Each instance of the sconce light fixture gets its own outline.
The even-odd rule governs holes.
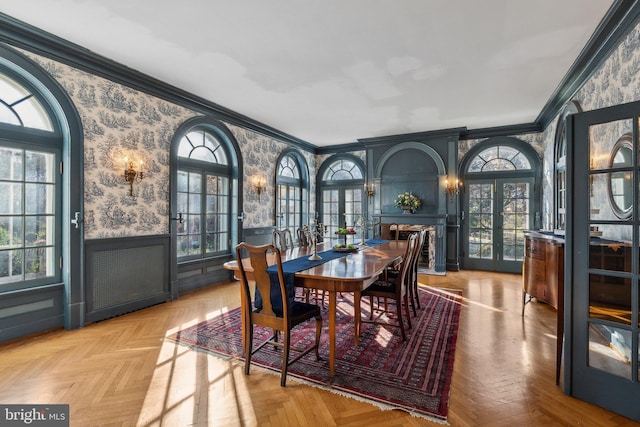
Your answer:
[[[375,184],[373,183],[371,184],[365,184],[365,191],[369,198],[371,198],[375,196]]]
[[[461,184],[457,178],[455,181],[455,183],[451,182],[451,184],[448,179],[448,177],[445,181],[445,189],[450,198],[453,199],[454,196],[458,194],[459,190],[459,185]]]
[[[253,178],[253,182],[252,186],[253,190],[257,193],[259,202],[261,201],[261,195],[266,189],[266,179],[260,176],[257,176]]]
[[[141,161],[139,162],[140,166],[140,170],[136,171],[134,168],[134,162],[129,160],[125,157],[125,162],[124,177],[125,181],[129,184],[130,189],[129,190],[129,196],[133,198],[133,184],[137,177],[139,181],[143,179],[144,175],[142,168],[143,162]]]

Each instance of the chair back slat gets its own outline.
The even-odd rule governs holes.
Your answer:
[[[261,296],[262,302],[262,307],[260,311],[262,315],[278,317],[288,317],[288,296],[284,280],[280,250],[276,247],[272,245],[253,246],[246,243],[239,243],[236,248],[236,252],[244,294],[246,306],[253,307],[250,290],[244,263],[242,261],[245,251],[248,255],[248,259],[250,263],[256,287]],[[282,316],[278,316],[274,310],[271,299],[272,290],[272,286],[279,286],[282,300]],[[277,269],[278,283],[272,283],[271,275],[267,270],[269,266],[268,260],[273,258]]]
[[[290,229],[284,229],[280,230],[274,230],[272,236],[272,245],[281,250],[281,251],[285,251],[294,247],[293,238]]]

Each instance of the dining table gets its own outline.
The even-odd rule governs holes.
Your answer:
[[[294,279],[295,286],[326,291],[329,299],[328,307],[329,369],[330,378],[335,376],[336,330],[337,296],[341,293],[354,293],[354,344],[358,345],[360,330],[360,304],[361,292],[374,282],[385,270],[388,266],[396,264],[401,261],[405,251],[407,242],[402,240],[398,241],[379,240],[367,245],[359,245],[356,251],[343,253],[344,255],[319,264],[307,269],[295,272]],[[281,259],[283,263],[312,255],[314,249],[310,246],[303,246],[281,251]],[[325,241],[317,244],[317,252],[321,257],[323,251],[331,251],[338,241]],[[235,279],[239,278],[238,259],[224,263],[224,268],[233,271]],[[251,275],[252,269],[248,259],[242,259],[247,275],[248,280],[253,280]],[[267,259],[270,266],[275,264],[275,255]],[[242,310],[250,309],[242,303]]]

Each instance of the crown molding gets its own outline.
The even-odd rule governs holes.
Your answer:
[[[612,52],[617,46],[625,35],[635,26],[640,16],[640,0],[616,0],[612,5],[567,73],[547,102],[534,122],[539,123],[544,130],[560,112],[564,106],[584,84],[597,68]]]
[[[462,140],[481,139],[502,136],[509,136],[542,132],[544,129],[540,123],[527,123],[523,124],[510,125],[469,130],[463,133],[460,138]]]

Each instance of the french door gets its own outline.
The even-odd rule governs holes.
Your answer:
[[[640,420],[640,406],[637,398],[640,394],[639,342],[640,338],[639,299],[639,270],[640,220],[637,214],[640,163],[638,157],[638,123],[640,119],[640,103],[636,102],[578,114],[568,119],[571,135],[566,139],[571,144],[567,163],[568,179],[567,185],[568,205],[566,240],[567,250],[567,273],[565,277],[566,324],[564,389],[571,395],[609,409],[636,420]]]
[[[464,195],[465,217],[463,221],[465,244],[464,268],[508,272],[520,272],[524,255],[524,231],[532,228],[533,220],[533,188],[534,178],[529,177],[521,178],[477,179],[465,183],[466,190]]]
[[[322,199],[321,203],[322,209],[321,223],[327,227],[326,237],[330,239],[336,238],[335,233],[339,227],[354,227],[356,230],[356,236],[361,236],[361,231],[359,221],[363,214],[363,185],[355,185],[351,186],[340,186],[325,188],[321,191]]]

